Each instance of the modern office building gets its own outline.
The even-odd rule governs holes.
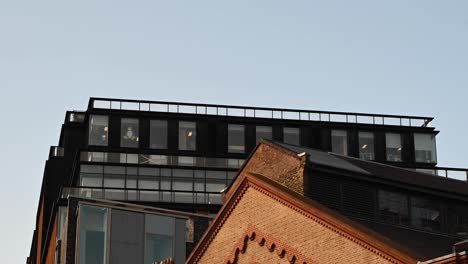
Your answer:
[[[436,138],[438,131],[431,125],[432,117],[407,116],[252,107],[98,98],[90,98],[87,111],[67,111],[62,128],[58,145],[51,148],[45,167],[37,211],[36,226],[34,231],[28,263],[59,263],[57,258],[48,258],[51,245],[58,244],[53,234],[60,206],[70,205],[70,197],[85,199],[110,200],[195,214],[213,216],[222,206],[221,192],[232,182],[245,160],[261,138],[324,151],[368,161],[421,171],[427,174],[417,173],[431,179],[434,175],[455,177],[466,181],[466,170],[437,167]],[[200,218],[190,223],[198,230],[206,228],[208,220]],[[188,253],[196,242],[196,238],[185,247]],[[81,258],[76,253],[73,262]]]

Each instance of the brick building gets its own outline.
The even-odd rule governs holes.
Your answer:
[[[224,196],[225,203],[210,227],[189,258],[186,263],[468,263],[467,255],[466,224],[455,231],[452,223],[447,218],[456,217],[445,213],[456,203],[467,208],[468,183],[438,177],[428,176],[417,172],[305,148],[263,141],[256,148]],[[394,221],[387,215],[400,213],[401,218],[406,213],[398,210],[399,206],[388,202],[388,190],[400,194],[411,189],[412,196],[408,198],[410,219],[408,223]],[[346,193],[357,188],[364,196],[369,189],[375,194],[375,204],[366,204],[363,210],[355,210],[359,205],[349,206]],[[317,187],[329,192],[331,183],[321,180],[324,173],[329,177],[335,177],[339,192],[327,194],[340,201],[337,207],[322,193],[316,193]],[[437,214],[428,212],[421,214],[420,198],[442,206]],[[387,173],[401,175],[388,178]],[[466,215],[467,210],[458,212]],[[442,221],[437,225],[433,221]],[[361,202],[355,199],[353,203]]]

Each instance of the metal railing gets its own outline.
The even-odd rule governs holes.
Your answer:
[[[429,174],[431,175],[443,177],[453,179],[464,181],[468,181],[468,169],[464,168],[457,168],[441,167],[437,167],[433,169],[416,169],[416,171]]]
[[[83,198],[102,199],[124,201],[135,201],[173,203],[196,204],[206,204],[221,205],[222,201],[221,192],[198,192],[176,191],[174,190],[170,191],[158,190],[113,188],[105,187],[107,188],[97,187],[63,187],[61,197],[66,198],[70,196],[80,197]]]
[[[244,159],[220,158],[199,157],[193,156],[179,156],[171,155],[149,154],[126,153],[114,152],[81,151],[80,157],[80,161],[87,162],[117,163],[122,164],[127,164],[156,165],[178,166],[189,167],[204,167],[211,168],[234,169],[239,169],[245,161]]]
[[[124,110],[191,114],[195,114],[238,117],[263,118],[287,120],[317,121],[326,122],[357,123],[363,124],[404,126],[415,127],[432,127],[431,123],[434,117],[410,116],[375,114],[348,112],[321,111],[313,110],[289,109],[260,107],[238,106],[227,105],[205,104],[174,102],[156,101],[134,100],[103,98],[90,98],[88,109],[103,109]]]

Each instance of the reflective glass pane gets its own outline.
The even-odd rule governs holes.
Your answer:
[[[331,138],[332,152],[335,153],[344,155],[348,155],[348,148],[347,135],[347,131],[343,130],[332,130],[331,134]]]
[[[436,163],[436,152],[435,135],[431,134],[414,134],[415,159],[417,163],[418,162],[431,163]]]
[[[179,124],[179,149],[182,150],[196,150],[196,123],[194,122],[190,122],[180,121]]]
[[[396,133],[386,133],[386,157],[388,161],[398,161],[396,162],[402,161],[402,152],[401,135]]]
[[[139,145],[139,123],[138,119],[122,118],[121,121],[121,139],[120,143],[121,147],[126,147],[137,148]]]
[[[380,190],[378,191],[379,211],[379,216],[381,220],[388,222],[407,225],[409,223],[409,219],[408,200],[406,195],[401,194],[387,191]]]
[[[374,160],[375,158],[374,145],[374,134],[371,132],[359,132],[359,155],[360,159],[367,160]]]
[[[288,144],[295,145],[300,145],[300,130],[299,128],[285,127],[283,129],[283,142]]]
[[[89,134],[88,143],[89,145],[106,146],[108,145],[108,116],[95,115],[91,115],[90,117],[89,126]]]
[[[106,251],[107,223],[107,209],[93,206],[82,205],[80,207],[79,218],[80,216],[79,223],[79,262],[81,264],[104,264],[105,262]]]
[[[151,120],[150,123],[150,148],[157,149],[166,149],[167,147],[167,138],[168,128],[167,121],[163,120]]]
[[[228,126],[228,152],[233,153],[244,153],[245,151],[245,137],[244,132],[245,128],[244,125],[240,125],[230,124]]]
[[[440,230],[441,218],[440,206],[433,201],[422,198],[411,198],[411,224],[417,227],[429,230]]]
[[[156,215],[146,215],[146,219],[145,223],[146,227],[146,235],[145,242],[146,246],[145,255],[145,264],[151,264],[165,260],[169,258],[174,257],[174,251],[173,244],[174,246],[175,226],[175,219],[171,217],[162,216]]]
[[[268,126],[256,126],[256,143],[258,143],[262,138],[271,140],[272,138],[272,127]]]

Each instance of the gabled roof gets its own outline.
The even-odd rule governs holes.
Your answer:
[[[311,216],[330,227],[341,235],[352,240],[378,255],[390,260],[394,263],[416,263],[418,259],[423,258],[419,254],[401,246],[384,236],[310,199],[297,193],[278,183],[264,176],[243,172],[235,181],[238,183],[232,186],[236,189],[230,191],[225,203],[220,211],[204,235],[185,263],[197,263],[221,228],[242,197],[247,188],[254,187],[252,188],[261,189],[261,193],[267,193],[275,197],[275,200],[279,201],[298,211]]]

